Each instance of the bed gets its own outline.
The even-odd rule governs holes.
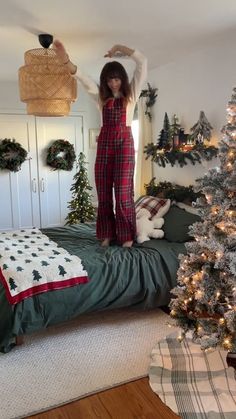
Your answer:
[[[76,317],[84,313],[95,311],[120,308],[134,305],[144,310],[167,305],[170,300],[170,291],[176,284],[176,274],[179,264],[178,255],[186,252],[184,242],[153,239],[142,244],[136,244],[131,248],[125,248],[115,245],[105,248],[101,247],[95,236],[95,222],[76,225],[52,228],[41,230],[47,237],[72,255],[76,255],[81,259],[84,269],[88,272],[89,281],[63,289],[54,290],[37,294],[27,298],[16,304],[10,304],[6,297],[6,291],[2,283],[0,283],[0,351],[4,353],[9,352],[15,344],[16,337],[22,336]]]

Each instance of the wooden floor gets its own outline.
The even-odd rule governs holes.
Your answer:
[[[181,418],[175,414],[167,407],[163,404],[159,398],[151,389],[148,378],[144,378],[136,381],[119,386],[106,391],[101,392],[83,399],[40,414],[28,417],[28,419],[94,419],[98,418],[103,419],[175,419]]]

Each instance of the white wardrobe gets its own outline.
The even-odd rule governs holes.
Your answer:
[[[74,145],[77,157],[80,151],[84,151],[83,138],[83,118],[80,114],[66,117],[37,117],[19,114],[0,114],[0,139],[9,138],[13,138],[23,146],[28,152],[27,160],[22,165],[20,171],[16,172],[11,172],[7,170],[0,170],[0,231],[34,227],[43,228],[64,225],[66,217],[68,213],[68,202],[71,198],[71,194],[70,189],[73,182],[73,177],[76,171],[76,165],[75,163],[72,171],[54,170],[46,164],[46,159],[48,147],[56,140],[61,139],[67,140]]]

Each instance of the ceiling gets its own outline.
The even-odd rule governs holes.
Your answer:
[[[26,50],[40,47],[37,35],[41,33],[49,33],[64,43],[72,60],[96,80],[106,59],[102,57],[113,44],[119,43],[140,49],[147,56],[150,69],[166,64],[182,56],[232,37],[236,38],[236,0],[121,0],[117,1],[107,0],[10,0],[6,2],[2,0],[0,16],[0,48],[1,54],[0,81],[17,80],[17,72],[19,67],[24,64],[23,57]]]

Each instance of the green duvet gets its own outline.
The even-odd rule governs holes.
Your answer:
[[[168,304],[170,299],[170,291],[176,284],[176,273],[179,264],[178,255],[186,252],[184,244],[180,243],[171,243],[163,239],[147,241],[141,245],[136,245],[131,248],[123,248],[115,245],[107,248],[101,247],[95,236],[95,224],[82,224],[78,225],[53,228],[42,230],[50,239],[58,243],[59,247],[64,247],[67,251],[80,257],[90,279],[88,283],[61,290],[51,291],[27,298],[22,302],[12,306],[7,302],[2,284],[0,284],[0,351],[7,352],[11,349],[14,336],[28,334],[57,323],[65,321],[87,312],[135,305],[143,309],[158,307]]]

